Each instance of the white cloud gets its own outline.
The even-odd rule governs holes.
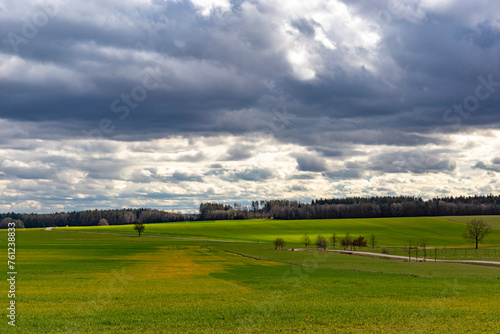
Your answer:
[[[231,9],[231,5],[229,1],[227,0],[189,0],[193,5],[199,9],[200,13],[204,16],[209,16],[210,14],[218,11],[223,12],[230,11]]]
[[[352,196],[401,195],[434,196],[472,194],[495,190],[500,181],[500,173],[470,167],[478,161],[494,162],[496,157],[484,158],[500,150],[500,129],[448,135],[439,134],[439,139],[446,139],[446,144],[430,143],[422,147],[422,152],[442,152],[432,154],[433,159],[445,159],[456,165],[455,169],[436,170],[433,164],[429,172],[412,173],[397,167],[394,173],[368,169],[370,159],[386,154],[389,158],[393,152],[415,150],[406,146],[372,145],[349,145],[343,156],[322,156],[305,146],[280,142],[270,137],[221,135],[214,137],[175,137],[144,141],[91,140],[91,145],[80,146],[78,140],[67,140],[60,142],[53,140],[16,139],[25,143],[17,149],[0,145],[0,156],[4,158],[0,165],[0,191],[10,195],[0,200],[1,211],[42,211],[71,210],[78,208],[145,206],[169,209],[195,210],[199,202],[209,200],[242,202],[250,199],[289,198],[302,199]],[[239,145],[252,148],[247,158],[220,161],[220,157]],[[195,155],[202,152],[201,158],[187,161],[178,157]],[[79,160],[69,154],[74,150],[78,150]]]

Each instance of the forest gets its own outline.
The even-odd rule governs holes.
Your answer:
[[[177,212],[145,208],[133,209],[95,210],[49,213],[51,214],[25,213],[0,213],[0,222],[8,218],[21,222],[27,228],[58,226],[84,226],[132,224],[137,221],[145,224],[154,223],[205,220],[225,220],[256,219],[260,218],[289,220],[300,219],[372,218],[387,217],[451,216],[484,215],[500,215],[500,196],[485,195],[483,196],[473,196],[447,197],[424,200],[418,197],[404,196],[364,197],[354,197],[335,199],[317,199],[307,203],[291,200],[269,200],[251,201],[250,205],[216,203],[212,202],[200,203],[198,214],[185,214]]]

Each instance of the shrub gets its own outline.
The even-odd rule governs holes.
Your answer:
[[[318,235],[316,239],[316,243],[315,243],[318,249],[326,250],[327,246],[327,242],[326,240],[323,236],[319,235]]]
[[[352,246],[352,239],[349,233],[346,233],[344,237],[340,239],[340,245],[346,250]]]
[[[275,249],[279,249],[282,250],[284,247],[286,243],[284,239],[279,237],[275,239],[274,243]]]
[[[363,238],[365,237],[359,236],[358,238],[353,240],[352,243],[352,244],[355,250],[356,247],[362,248],[367,246],[367,241]]]
[[[301,238],[302,243],[304,243],[305,247],[308,248],[308,246],[311,242],[311,241],[310,237],[306,234]]]

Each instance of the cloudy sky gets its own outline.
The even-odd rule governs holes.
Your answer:
[[[389,195],[441,196],[500,193],[500,173],[500,3],[496,0],[463,1],[459,0],[314,0],[308,1],[274,0],[131,0],[127,1],[33,0],[0,0],[0,212],[48,212],[98,208],[149,207],[171,210],[195,211],[201,201],[244,202],[260,199],[286,198],[309,201],[313,198]]]

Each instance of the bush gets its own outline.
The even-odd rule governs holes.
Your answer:
[[[315,243],[318,249],[326,250],[327,246],[327,242],[326,240],[323,236],[319,235],[318,235],[316,239],[316,243]]]
[[[385,248],[382,248],[381,252],[382,250],[382,254],[389,254],[389,249]]]
[[[276,238],[274,242],[275,249],[281,249],[279,250],[283,249],[286,243],[284,239],[282,238]]]
[[[301,238],[302,243],[304,243],[305,247],[308,248],[308,246],[311,242],[311,241],[310,237],[306,234]]]
[[[353,240],[352,243],[352,244],[355,250],[355,247],[360,247],[358,248],[366,247],[367,245],[367,241],[363,238],[365,237],[359,236],[358,238]]]
[[[349,233],[346,233],[344,237],[340,239],[340,245],[346,250],[352,246],[352,239]]]

